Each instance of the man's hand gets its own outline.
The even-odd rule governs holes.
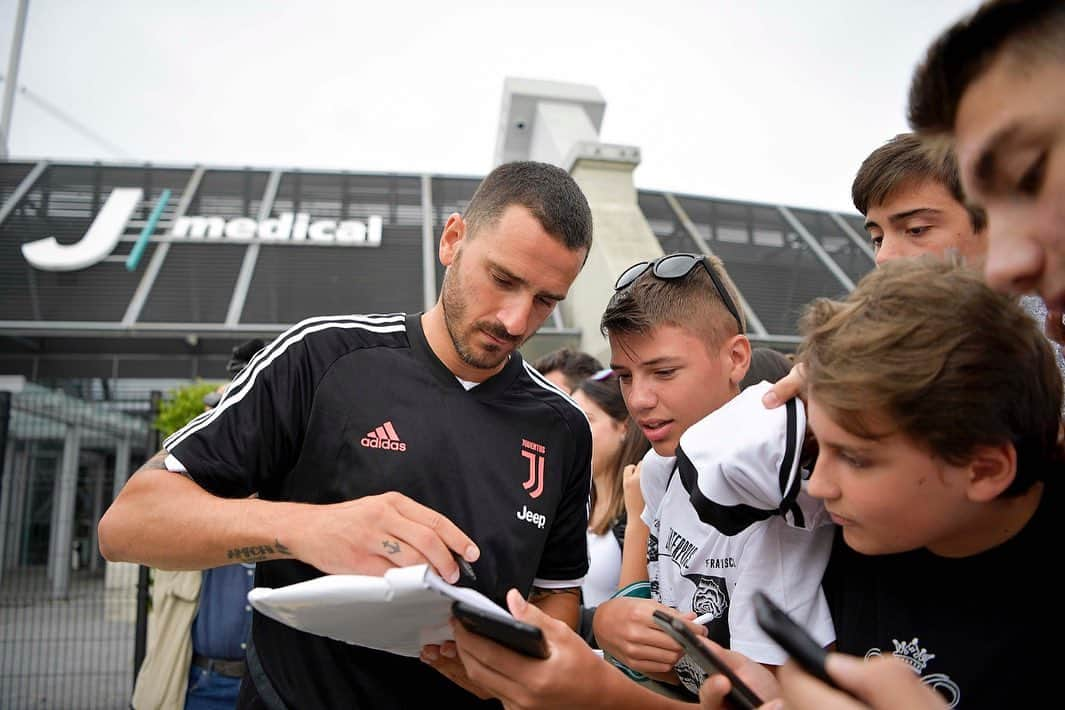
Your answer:
[[[280,531],[277,538],[295,557],[327,573],[337,574],[348,573],[380,575],[391,568],[428,563],[445,579],[453,583],[459,579],[459,570],[452,551],[472,562],[478,558],[479,551],[470,538],[445,516],[395,492],[327,505],[299,505],[278,524],[289,527]]]
[[[763,395],[762,402],[766,408],[772,409],[801,394],[805,381],[805,376],[802,363],[797,363],[789,373],[772,385],[770,389]]]
[[[522,655],[465,629],[458,620],[452,619],[455,642],[469,678],[492,695],[501,699],[506,707],[526,710],[599,705],[609,690],[619,680],[631,686],[634,691],[639,689],[596,655],[580,637],[562,622],[552,618],[533,605],[526,602],[516,590],[511,590],[506,597],[510,611],[519,620],[542,628],[549,651],[548,659],[538,659]]]
[[[772,672],[761,664],[755,662],[738,652],[725,649],[709,639],[702,639],[702,643],[706,646],[719,658],[757,695],[764,701],[780,696],[780,688]],[[722,673],[716,673],[709,676],[700,688],[700,706],[705,710],[713,710],[728,707],[725,703],[725,698],[731,689],[731,682]]]
[[[803,671],[792,660],[782,666],[778,675],[784,703],[773,707],[786,707],[790,710],[857,710],[865,708],[876,710],[889,710],[895,708],[906,708],[910,710],[944,710],[947,706],[942,697],[921,682],[920,678],[904,663],[893,657],[878,657],[868,661],[838,653],[830,653],[826,663],[826,671],[840,686],[852,693],[853,697],[827,685]]]
[[[691,612],[681,615],[675,610],[652,600],[629,597],[619,597],[605,602],[597,607],[593,620],[593,631],[601,648],[632,669],[647,674],[659,675],[670,672],[683,654],[683,649],[655,624],[652,615],[655,610],[661,610],[689,621],[696,616]],[[706,627],[693,623],[688,626],[697,634],[706,636]]]
[[[435,669],[461,687],[483,700],[492,697],[489,692],[472,681],[467,674],[464,666],[458,655],[455,643],[451,641],[446,641],[441,645],[432,644],[424,646],[420,655],[421,660]]]

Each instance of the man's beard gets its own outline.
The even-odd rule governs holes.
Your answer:
[[[510,335],[501,323],[483,320],[471,324],[467,333],[460,332],[461,325],[467,311],[467,304],[461,293],[462,285],[459,270],[460,259],[458,253],[446,272],[443,280],[441,300],[446,328],[457,354],[464,363],[478,369],[492,370],[499,366],[509,355],[509,351],[503,352],[498,346],[493,344],[482,350],[475,349],[471,342],[473,335],[479,330],[485,332],[505,342],[513,343],[515,348],[521,344],[519,340]]]

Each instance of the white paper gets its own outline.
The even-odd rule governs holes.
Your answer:
[[[299,630],[337,640],[407,656],[417,657],[423,645],[440,643],[453,638],[449,622],[452,601],[461,600],[493,615],[509,618],[508,612],[474,589],[453,586],[442,579],[426,564],[388,570],[383,577],[359,575],[329,575],[280,588],[253,588],[248,595],[248,600],[260,613]]]

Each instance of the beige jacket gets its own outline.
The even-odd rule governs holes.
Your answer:
[[[149,617],[147,652],[136,681],[131,704],[135,710],[183,710],[192,656],[191,629],[197,610],[202,580],[202,571],[168,571],[155,569],[153,573],[152,611]]]

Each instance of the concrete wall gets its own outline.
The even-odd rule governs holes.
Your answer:
[[[633,180],[633,171],[637,163],[632,160],[605,160],[592,157],[577,157],[570,172],[586,195],[593,214],[594,240],[586,265],[571,289],[569,296],[563,305],[566,323],[581,330],[580,349],[599,358],[605,364],[610,361],[609,344],[600,334],[599,325],[603,311],[613,292],[613,285],[622,271],[638,261],[653,259],[663,254],[661,248],[637,203],[637,194]]]

